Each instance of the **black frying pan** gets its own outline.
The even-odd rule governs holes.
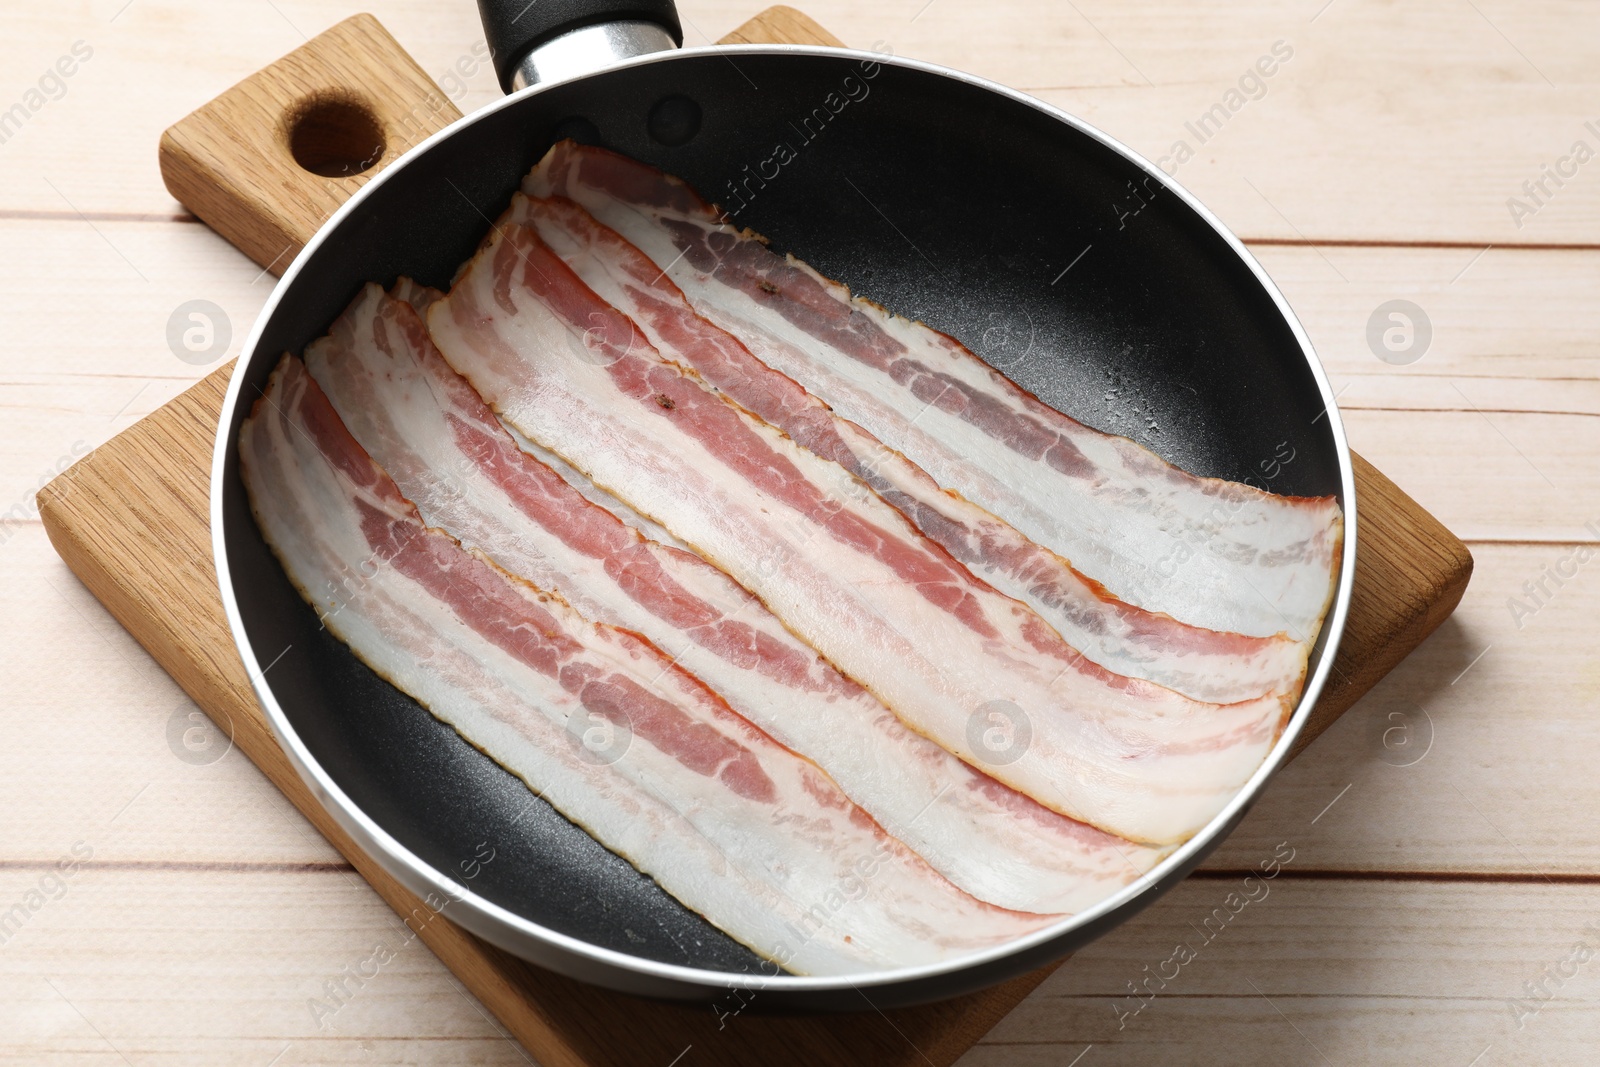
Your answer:
[[[969,76],[883,55],[817,48],[762,46],[656,51],[681,37],[669,0],[481,0],[502,85],[537,83],[451,126],[383,171],[334,216],[287,271],[245,346],[223,412],[213,479],[213,526],[222,596],[246,666],[284,747],[324,806],[384,867],[462,926],[536,963],[613,988],[677,998],[709,998],[737,985],[761,985],[763,1006],[859,1008],[859,988],[881,1006],[939,999],[999,981],[1063,955],[1134,913],[1184,877],[1234,826],[1287,753],[1325,679],[1349,603],[1355,545],[1353,478],[1343,431],[1321,368],[1286,303],[1236,239],[1164,174],[1100,133],[1037,101]],[[1261,462],[1294,450],[1270,484],[1281,494],[1340,496],[1347,526],[1340,581],[1302,702],[1271,758],[1233,804],[1171,859],[1104,905],[1018,943],[962,963],[843,979],[767,977],[756,957],[683,907],[354,658],[295,593],[256,530],[237,471],[238,428],[278,356],[321,336],[365,281],[389,284],[402,273],[444,288],[536,160],[561,136],[602,144],[683,177],[774,243],[887,307],[957,336],[1045,401],[1095,427],[1132,437],[1194,474],[1260,482]],[[794,150],[791,161],[770,163],[780,143]]]

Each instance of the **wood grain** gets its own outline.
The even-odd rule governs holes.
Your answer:
[[[1592,563],[1534,618],[1513,619],[1506,600],[1575,546],[1486,544],[1473,546],[1476,565],[1469,589],[1452,618],[1270,783],[1253,810],[1203,867],[1216,870],[1244,870],[1286,836],[1297,836],[1338,797],[1316,826],[1316,847],[1304,859],[1305,869],[1334,874],[1438,875],[1451,872],[1484,879],[1600,879],[1600,840],[1591,833],[1586,813],[1600,808],[1600,781],[1592,772],[1592,754],[1600,749],[1600,664],[1590,630],[1600,603],[1600,572]],[[20,528],[2,550],[8,580],[0,585],[0,619],[13,620],[0,649],[0,671],[18,713],[0,725],[0,809],[10,812],[0,854],[0,899],[4,899],[6,865],[53,863],[62,843],[135,801],[115,824],[116,837],[96,841],[96,858],[118,870],[148,867],[232,871],[243,887],[307,865],[349,867],[245,757],[235,750],[212,763],[178,757],[168,734],[174,718],[203,714],[66,568],[39,523]],[[1463,803],[1459,788],[1482,813]]]
[[[1307,1037],[1338,1067],[1464,1067],[1492,1041],[1497,1051],[1476,1066],[1541,1063],[1586,1065],[1600,1011],[1591,964],[1519,1032],[1505,1003],[1546,966],[1560,960],[1600,911],[1600,887],[1337,880],[1292,875],[1304,858],[1299,853],[1264,898],[1251,903],[1120,1030],[1118,1012],[1132,1009],[1126,985],[1166,959],[1240,880],[1193,878],[1049,979],[961,1062],[969,1067],[1065,1067],[1092,1042],[1095,1049],[1077,1064],[1313,1067],[1322,1064]],[[336,874],[283,873],[270,883],[205,871],[157,870],[124,873],[91,869],[76,880],[61,908],[79,909],[74,938],[63,927],[6,946],[11,968],[0,973],[0,1055],[8,1064],[87,1063],[171,1067],[265,1066],[318,1067],[329,1064],[526,1065],[528,1060],[464,1002],[453,983],[380,901]],[[380,942],[396,957],[321,1028],[306,1007],[328,978],[368,956]],[[128,976],[107,965],[106,958],[149,961],[151,974]],[[696,1044],[676,1067],[693,1067],[714,1044]],[[84,1015],[79,1018],[37,975],[43,973]],[[227,952],[216,951],[217,927],[232,931]],[[1506,922],[1507,915],[1524,916],[1529,932],[1521,933]],[[644,1059],[635,1067],[668,1067],[670,1059]]]
[[[1361,456],[1352,453],[1355,470],[1358,523],[1356,573],[1348,621],[1333,670],[1293,751],[1299,753],[1427,637],[1455,610],[1470,578],[1473,562],[1467,547]]]
[[[361,14],[344,20],[265,69],[253,74],[163,132],[159,148],[160,173],[168,190],[182,204],[264,268],[280,275],[331,213],[385,165],[462,115],[444,93],[371,15]],[[365,115],[382,130],[382,149],[377,157],[355,153],[367,163],[361,173],[328,177],[302,168],[290,150],[295,127],[318,108],[330,107]]]
[[[1354,249],[1253,245],[1304,323],[1338,397],[1352,445],[1464,540],[1556,541],[1587,537],[1582,524],[1600,520],[1600,467],[1591,461],[1600,440],[1600,351],[1591,340],[1600,330],[1600,251],[1494,249],[1480,257],[1471,250],[1423,248]],[[17,252],[0,258],[0,288],[28,310],[0,335],[0,494],[1,514],[18,504],[31,517],[33,495],[50,473],[169,400],[206,371],[179,359],[169,347],[165,329],[175,307],[197,297],[216,303],[232,323],[232,343],[214,359],[237,354],[274,281],[203,225],[158,221],[0,218],[0,246]],[[1432,318],[1433,344],[1421,360],[1405,367],[1383,363],[1367,348],[1366,323],[1376,306],[1396,296],[1416,300]],[[1330,271],[1322,256],[1333,258],[1348,281]],[[86,314],[85,292],[94,292],[93,314]],[[1544,482],[1529,460],[1559,488]]]
[[[53,543],[84,581],[201,705],[232,724],[235,742],[349,859],[398,913],[410,914],[417,902],[353,849],[305,792],[265,728],[222,621],[209,560],[205,500],[209,447],[226,371],[221,371],[75,466],[41,497],[41,512]],[[950,1063],[1042,979],[1044,971],[976,997],[926,1009],[845,1017],[824,1028],[807,1021],[742,1015],[723,1030],[705,1008],[688,1009],[607,994],[534,970],[441,921],[424,925],[420,937],[543,1063],[558,1064],[670,1062],[689,1044],[705,1050],[699,1062]],[[1364,534],[1394,511],[1392,533],[1374,539],[1374,556],[1364,546],[1357,579],[1368,583],[1362,614],[1354,618],[1339,660],[1340,675],[1320,705],[1313,729],[1319,731],[1439,622],[1459,597],[1472,563],[1464,548],[1381,476],[1365,466],[1359,474]],[[286,218],[256,214],[248,232],[293,237],[315,206],[314,200]],[[1395,602],[1379,592],[1402,591],[1396,610],[1381,618],[1367,613]],[[793,33],[803,16],[791,11],[774,18]],[[272,264],[271,248],[258,239],[253,256]],[[760,24],[737,30],[743,40],[760,40]]]
[[[1228,896],[1244,889],[1242,877],[1191,879],[1143,916],[1137,928],[1113,945],[1100,943],[1085,949],[963,1062],[971,1067],[1054,1064],[1063,1067],[1090,1042],[1096,1049],[1079,1065],[1225,1067],[1245,1063],[1350,1067],[1427,1064],[1457,1067],[1515,1064],[1590,1062],[1583,1040],[1600,1020],[1595,975],[1587,968],[1558,987],[1545,980],[1549,1001],[1520,1027],[1509,1005],[1529,996],[1522,985],[1563,959],[1580,939],[1600,946],[1593,919],[1600,904],[1600,886],[1543,884],[1485,887],[1471,881],[1345,882],[1294,875],[1307,850],[1308,828],[1283,843],[1295,858],[1277,879],[1248,887],[1255,898],[1223,926],[1213,918]],[[1529,914],[1538,933],[1530,938],[1508,935],[1506,914]],[[1292,977],[1268,978],[1270,960],[1306,960]],[[1163,969],[1170,980],[1151,980],[1142,1006],[1127,988]],[[1163,966],[1181,943],[1196,953],[1179,971]]]
[[[892,3],[820,0],[808,12],[858,48],[881,42],[903,56],[943,63],[1043,96],[1157,159],[1278,39],[1292,44],[1296,56],[1178,174],[1179,179],[1244,237],[1300,241],[1455,242],[1476,251],[1489,244],[1600,245],[1600,176],[1588,165],[1519,230],[1505,203],[1581,137],[1600,145],[1583,124],[1597,117],[1595,67],[1588,0],[1412,0],[1338,0],[1323,13],[1323,0],[1200,0],[1185,5],[1043,0],[902,0]],[[95,57],[0,152],[0,209],[72,213],[61,194],[86,212],[169,215],[175,206],[150,164],[150,147],[165,126],[264,64],[347,15],[370,9],[466,111],[499,96],[492,73],[472,63],[483,36],[472,4],[456,0],[235,0],[136,3],[114,20],[123,0],[95,0],[71,6],[33,5],[8,12],[0,65],[14,72],[7,105],[78,36],[95,46]],[[684,0],[685,39],[702,45],[750,15],[749,0]],[[473,76],[451,75],[462,58]]]
[[[176,681],[218,724],[227,724],[237,745],[402,916],[428,913],[426,908],[356,847],[316,802],[280,750],[256,702],[223,617],[209,548],[208,491],[210,450],[231,364],[78,463],[41,493],[40,510],[52,543],[68,565]],[[782,1047],[793,1063],[922,1063],[924,1055],[951,1063],[1041,980],[1045,971],[950,1004],[841,1017],[820,1028],[800,1020],[742,1016],[737,1027],[719,1035],[717,1018],[706,1006],[681,1007],[608,993],[532,967],[444,921],[420,924],[420,938],[540,1061],[554,1067],[666,1062],[695,1040],[718,1050],[710,1063],[742,1064],[761,1054],[776,1064],[771,1048]],[[902,1032],[912,1036],[920,1054],[899,1038]]]
[[[844,47],[844,43],[804,13],[786,5],[777,5],[767,8],[754,17],[722,37],[719,44],[739,44],[784,43]]]

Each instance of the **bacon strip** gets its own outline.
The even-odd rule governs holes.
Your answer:
[[[1165,852],[1124,841],[1050,811],[974,770],[905,726],[878,700],[844,677],[725,574],[690,553],[650,541],[542,463],[521,451],[473,389],[439,356],[413,307],[369,284],[326,336],[307,348],[305,363],[361,446],[388,472],[430,525],[441,527],[510,571],[560,595],[586,618],[641,633],[779,742],[818,763],[856,803],[958,886],[988,903],[1037,914],[1076,911],[1092,905],[1154,866]],[[402,279],[395,293],[424,306],[441,295]]]
[[[664,528],[592,482],[560,457],[525,437],[513,427],[497,423],[500,429],[510,434],[519,449],[531,455],[541,463],[551,468],[586,500],[613,514],[654,541],[686,551],[690,550]],[[390,291],[392,297],[410,304],[420,320],[424,320],[429,307],[444,295],[441,291],[420,284],[408,277],[400,277]]]
[[[1189,475],[1130,440],[1094,431],[1035,399],[955,340],[857,297],[793,257],[779,258],[754,234],[736,229],[687,185],[653,168],[601,149],[562,142],[525,179],[523,189],[530,196],[572,198],[643,251],[685,292],[696,310],[738,337],[755,355],[921,466],[935,481],[1005,519],[1030,539],[1059,553],[1122,600],[1211,630],[1267,637],[1285,631],[1306,646],[1315,640],[1334,590],[1343,524],[1335,499],[1274,496],[1243,484]]]
[[[1258,768],[1286,719],[1286,702],[1270,697],[1225,706],[1201,703],[1153,684],[1112,674],[1086,660],[1029,609],[981,582],[850,474],[704,387],[694,372],[663,360],[631,320],[601,300],[529,229],[503,219],[427,322],[441,353],[501,415],[615,494],[656,519],[760,598],[788,627],[889,706],[908,726],[1053,810],[1133,840],[1162,845],[1181,841],[1205,824]]]
[[[360,448],[302,364],[286,355],[240,433],[242,472],[260,528],[298,589],[358,656],[514,773],[592,835],[654,877],[667,891],[754,950],[799,973],[837,974],[947,960],[1022,936],[1057,919],[996,909],[959,891],[850,802],[826,775],[755,728],[648,642],[623,630],[586,621],[559,598],[520,581],[424,522],[392,481]]]
[[[598,295],[631,317],[663,356],[695,369],[708,383],[823,458],[832,459],[863,480],[930,538],[1000,591],[1031,606],[1069,642],[1096,663],[1116,673],[1150,680],[1201,700],[1222,704],[1270,694],[1297,698],[1306,667],[1306,646],[1281,635],[1263,638],[1205,630],[1121,602],[1054,553],[1030,541],[1011,525],[955,494],[944,491],[924,470],[855,424],[834,415],[826,404],[754,357],[739,340],[695,312],[676,285],[642,252],[569,199],[535,199],[519,195],[513,201],[512,218],[531,226]]]

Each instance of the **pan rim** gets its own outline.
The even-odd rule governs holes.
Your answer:
[[[323,223],[283,274],[256,319],[236,361],[222,407],[212,459],[210,514],[213,556],[224,612],[254,691],[281,747],[320,805],[377,864],[411,890],[424,884],[455,907],[478,913],[487,923],[460,924],[517,955],[522,953],[497,935],[500,928],[596,965],[707,992],[738,988],[796,994],[842,992],[928,981],[1000,963],[1097,924],[1155,891],[1181,870],[1184,876],[1224,839],[1286,761],[1325,686],[1344,632],[1353,590],[1358,522],[1353,460],[1334,393],[1310,339],[1282,293],[1240,239],[1176,179],[1115,138],[1047,102],[987,79],[937,64],[865,50],[819,46],[754,44],[700,46],[640,56],[589,74],[530,86],[460,118],[416,145],[362,186]],[[230,430],[243,395],[246,368],[266,357],[257,351],[261,337],[294,279],[338,226],[395,174],[460,131],[549,88],[611,71],[728,53],[853,59],[956,80],[1032,109],[1103,145],[1156,180],[1206,223],[1250,271],[1288,327],[1320,393],[1337,454],[1345,535],[1335,593],[1321,633],[1322,654],[1276,744],[1256,772],[1203,828],[1151,870],[1093,906],[1023,937],[940,963],[837,976],[759,975],[665,963],[606,948],[545,926],[476,894],[406,848],[348,797],[305,746],[275,698],[244,625],[229,567],[223,512],[227,462],[235,447]]]

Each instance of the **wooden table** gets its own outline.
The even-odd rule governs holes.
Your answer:
[[[1589,1061],[1600,1029],[1600,784],[1599,654],[1600,544],[1600,161],[1577,162],[1574,141],[1600,154],[1596,14],[1581,2],[1307,0],[1293,5],[913,1],[875,5],[819,0],[806,8],[848,42],[961,66],[1037,93],[1159,158],[1248,241],[1299,312],[1335,381],[1353,444],[1472,545],[1478,572],[1456,617],[1284,773],[1207,868],[1137,920],[1079,954],[962,1062],[969,1064],[1497,1064]],[[155,170],[155,143],[165,125],[358,7],[310,1],[94,0],[8,12],[0,60],[0,291],[11,297],[0,380],[0,633],[6,705],[0,774],[0,1061],[68,1063],[521,1063],[525,1056],[248,762],[214,741],[195,708],[59,563],[33,516],[33,491],[67,463],[171,397],[238,348],[272,280],[172,203]],[[470,3],[390,0],[369,7],[468,110],[497,95]],[[1432,327],[1428,349],[1410,364],[1380,360],[1368,340],[1374,311],[1396,298],[1419,305]],[[232,337],[195,354],[168,319],[194,299],[222,308]],[[320,1026],[310,1006],[382,943],[397,957]],[[700,1],[683,5],[689,40],[719,37],[759,5]],[[1260,860],[1293,852],[1268,896],[1205,928]],[[1239,79],[1278,45],[1271,78]],[[1173,974],[1179,941],[1200,949]]]

